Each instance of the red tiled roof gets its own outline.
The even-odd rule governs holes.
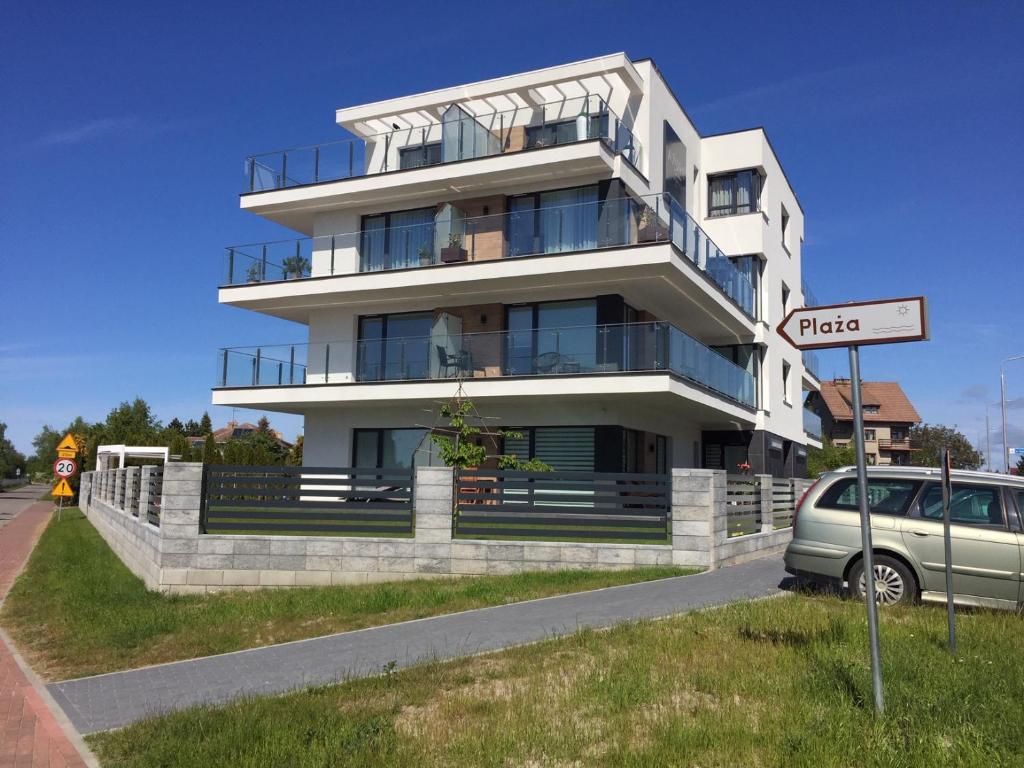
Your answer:
[[[878,406],[878,413],[864,412],[863,419],[868,422],[921,423],[921,418],[907,396],[897,382],[876,382],[862,381],[862,404]],[[847,379],[821,382],[820,393],[823,402],[835,421],[853,421],[852,403],[851,385]]]

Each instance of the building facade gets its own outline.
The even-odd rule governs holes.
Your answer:
[[[300,234],[300,238],[228,248],[219,302],[299,323],[306,329],[297,344],[221,349],[213,404],[304,414],[304,461],[309,466],[398,466],[432,461],[428,432],[442,423],[438,406],[462,393],[494,429],[515,429],[494,450],[545,461],[558,469],[623,472],[698,467],[804,477],[807,445],[817,445],[817,418],[803,407],[803,393],[819,384],[800,356],[773,330],[788,310],[805,302],[800,270],[804,215],[763,129],[701,136],[652,61],[615,55],[338,110],[335,121],[355,139],[249,157],[241,208]]]
[[[921,422],[920,416],[907,396],[897,382],[874,382],[862,381],[862,403],[865,437],[865,453],[868,464],[904,466],[910,464],[912,453],[920,447],[910,438],[910,428]],[[851,386],[849,378],[821,382],[819,391],[807,395],[807,407],[818,414],[822,421],[823,435],[838,445],[847,445],[853,438],[853,416]]]

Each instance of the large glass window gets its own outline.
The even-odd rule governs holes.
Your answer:
[[[429,459],[429,443],[428,430],[420,428],[400,429],[354,429],[354,467],[412,468],[414,465],[427,464]]]
[[[433,261],[435,234],[435,209],[432,207],[364,217],[362,223],[360,258],[360,271],[375,271],[413,267]]]
[[[360,318],[357,367],[357,380],[366,381],[424,379],[428,377],[430,335],[433,322],[433,312],[421,312],[367,317]]]
[[[713,176],[709,177],[709,217],[756,212],[760,210],[760,197],[762,180],[758,171],[752,169],[733,173]]]
[[[399,148],[400,169],[414,168],[438,164],[442,161],[441,143],[431,143]]]
[[[994,486],[972,485],[953,483],[950,501],[950,519],[952,523],[963,525],[1005,527],[1001,501],[1001,490]],[[921,515],[925,519],[943,520],[944,514],[941,485],[930,484],[926,490],[920,505]]]
[[[509,430],[523,434],[521,438],[505,437],[503,451],[524,461],[535,457],[559,471],[595,471],[595,431],[593,427],[535,427]]]
[[[597,305],[594,299],[558,302],[508,307],[506,317],[506,336],[505,363],[506,375],[519,375],[565,373],[577,373],[593,370],[597,360]]]
[[[525,148],[535,148],[565,144],[586,139],[601,138],[608,136],[608,113],[589,116],[583,115],[583,122],[578,118],[558,121],[537,126],[530,126],[525,129]]]
[[[558,253],[594,249],[598,246],[599,192],[597,184],[589,186],[514,197],[510,202],[509,230],[507,234],[510,255],[515,256],[543,253]]]

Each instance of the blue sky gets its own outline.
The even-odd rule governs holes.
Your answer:
[[[0,415],[17,447],[26,451],[43,422],[61,426],[77,415],[99,420],[119,401],[144,396],[162,419],[197,417],[206,409],[221,423],[231,411],[209,407],[217,347],[302,340],[304,328],[215,303],[224,245],[292,236],[238,209],[246,154],[339,138],[335,108],[621,51],[634,58],[653,57],[703,134],[764,125],[806,212],[805,274],[822,302],[923,294],[930,300],[933,341],[864,350],[864,377],[900,380],[926,421],[955,424],[975,442],[984,435],[984,403],[997,401],[999,360],[1024,352],[1019,315],[1022,288],[1024,127],[1024,7],[1019,3],[759,3],[519,2],[492,13],[478,3],[446,3],[444,12],[416,4],[295,3],[105,4],[7,3],[2,29],[0,154],[4,180],[0,224]],[[1024,361],[1007,367],[1012,442],[1024,446]],[[823,376],[848,372],[845,353],[823,353]],[[290,435],[302,428],[299,418],[272,417]],[[992,446],[1002,440],[994,407]]]

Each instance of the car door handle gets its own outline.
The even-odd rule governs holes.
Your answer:
[[[919,537],[925,537],[930,534],[926,531],[917,529],[913,529],[908,532]]]

